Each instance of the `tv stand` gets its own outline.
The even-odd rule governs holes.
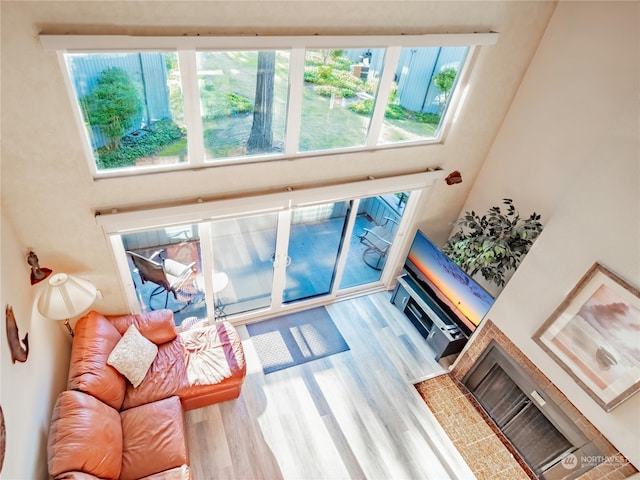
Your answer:
[[[465,334],[457,325],[418,284],[410,275],[405,274],[398,277],[396,286],[390,300],[396,307],[406,315],[436,354],[435,358],[436,362],[442,357],[460,352],[469,338]]]

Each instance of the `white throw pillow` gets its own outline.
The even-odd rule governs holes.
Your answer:
[[[108,357],[107,363],[115,368],[131,382],[134,387],[139,386],[157,355],[158,348],[155,344],[143,336],[132,323]]]

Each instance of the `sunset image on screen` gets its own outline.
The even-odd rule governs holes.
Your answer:
[[[477,326],[493,303],[494,299],[433,244],[419,233],[413,243],[408,258],[470,322]]]

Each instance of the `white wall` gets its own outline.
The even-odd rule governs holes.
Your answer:
[[[637,468],[640,464],[640,393],[607,414],[543,351],[530,338],[594,262],[598,261],[640,288],[640,231],[639,62],[639,4],[635,2],[560,2],[464,209],[479,210],[505,196],[514,198],[521,211],[540,210],[546,225],[542,234],[497,300],[488,316],[558,387],[570,400]]]
[[[28,332],[29,354],[26,362],[12,363],[4,325],[0,329],[0,401],[5,419],[7,444],[4,463],[0,476],[4,479],[41,479],[48,478],[46,466],[46,442],[51,412],[58,392],[64,389],[67,377],[71,340],[61,324],[41,317],[33,305],[40,285],[30,286],[30,268],[26,261],[27,247],[19,243],[11,222],[3,213],[2,217],[1,256],[2,260],[0,302],[3,318],[6,305],[13,306],[21,340]]]

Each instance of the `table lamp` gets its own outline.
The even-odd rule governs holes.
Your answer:
[[[97,295],[96,287],[90,282],[74,276],[63,273],[59,273],[51,276],[43,292],[38,301],[38,309],[41,314],[46,317],[53,320],[65,320],[64,324],[71,336],[75,335],[70,325],[69,320],[74,317],[82,313],[90,307],[95,300]]]

